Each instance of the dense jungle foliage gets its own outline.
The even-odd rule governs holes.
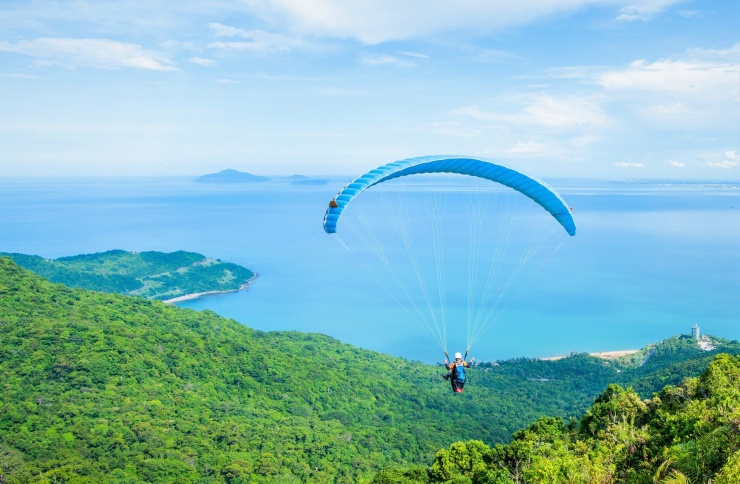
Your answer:
[[[740,482],[740,357],[723,354],[717,356],[700,378],[689,378],[677,386],[667,386],[650,399],[642,400],[631,388],[625,389],[615,384],[609,385],[580,419],[565,423],[562,418],[542,417],[524,429],[514,433],[512,442],[491,447],[479,440],[456,443],[438,452],[431,466],[405,469],[384,469],[375,476],[373,483],[454,483],[458,484],[559,483],[698,483],[733,484]]]
[[[181,251],[166,253],[150,251],[146,252],[129,252],[121,250],[113,250],[106,252],[49,259],[31,255],[0,253],[0,256],[8,256],[21,266],[53,282],[62,283],[70,287],[76,287],[100,291],[142,296],[148,299],[163,300],[174,298],[189,294],[216,291],[226,291],[238,289],[254,276],[253,272],[239,265],[209,258],[197,253]]]
[[[465,393],[453,394],[442,377],[443,368],[357,349],[320,334],[256,331],[209,311],[195,312],[144,299],[71,288],[42,279],[5,258],[0,259],[0,476],[6,483],[45,482],[91,483],[104,482],[369,482],[380,468],[431,463],[437,451],[455,441],[481,440],[486,446],[509,443],[513,432],[546,415],[565,418],[583,413],[610,381],[629,381],[628,374],[645,368],[627,361],[624,367],[583,354],[557,361],[513,360],[471,369]],[[655,352],[649,361],[654,369],[638,377],[661,381],[675,379],[683,339],[675,339],[676,351]],[[720,349],[735,350],[738,344],[729,342]]]

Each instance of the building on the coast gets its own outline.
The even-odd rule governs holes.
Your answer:
[[[697,343],[700,348],[705,351],[711,351],[717,348],[709,336],[701,336],[699,327],[696,323],[692,328],[692,337]]]

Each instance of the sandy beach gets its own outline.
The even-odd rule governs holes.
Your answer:
[[[246,289],[258,278],[258,274],[254,272],[254,276],[247,281],[243,284],[237,289],[222,291],[213,291],[198,293],[188,294],[181,296],[161,301],[168,304],[170,304],[190,300],[212,295],[223,294],[240,291]]]
[[[617,350],[615,351],[610,351],[593,353],[589,353],[590,355],[605,359],[616,359],[620,357],[630,355],[638,352],[640,350]]]
[[[611,360],[616,359],[620,357],[633,354],[638,352],[639,350],[631,350],[619,350],[600,352],[595,352],[589,353],[589,355],[597,357],[604,359]],[[561,359],[566,358],[570,355],[563,355],[559,356],[537,358],[541,360],[551,361],[555,361]]]

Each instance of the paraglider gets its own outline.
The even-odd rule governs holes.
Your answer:
[[[427,156],[398,161],[376,168],[356,179],[346,187],[332,200],[337,207],[330,206],[325,215],[323,227],[327,233],[335,233],[340,216],[349,203],[363,191],[380,183],[404,176],[426,173],[453,173],[487,179],[509,187],[525,195],[540,205],[556,219],[571,236],[575,235],[576,227],[569,208],[560,196],[542,182],[512,169],[483,160],[458,156]]]
[[[508,167],[479,158],[438,155],[405,159],[378,167],[353,180],[332,199],[324,216],[323,227],[326,233],[338,235],[340,241],[403,308],[409,317],[428,332],[447,355],[447,320],[455,320],[456,334],[463,319],[466,337],[466,357],[472,345],[526,287],[528,267],[542,267],[532,262],[539,253],[552,255],[563,242],[557,238],[575,236],[576,230],[571,207],[553,190],[540,180]],[[378,262],[372,268],[370,254]],[[467,364],[463,359],[460,366],[463,371]],[[345,236],[355,236],[354,240],[344,240]]]
[[[453,393],[462,393],[467,379],[465,368],[470,366],[474,362],[474,358],[470,358],[470,363],[466,362],[461,353],[457,352],[455,355],[455,360],[450,362],[446,358],[444,361],[444,365],[449,372],[442,377],[446,380],[450,380]]]

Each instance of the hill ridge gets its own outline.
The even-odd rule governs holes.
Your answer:
[[[41,474],[46,480],[193,482],[211,477],[217,482],[271,482],[293,478],[305,482],[368,482],[378,469],[391,465],[430,463],[436,451],[460,439],[478,439],[491,444],[509,441],[511,433],[543,415],[580,415],[603,389],[599,384],[620,374],[594,357],[579,354],[562,362],[514,361],[473,371],[466,392],[455,397],[441,377],[442,368],[358,349],[323,335],[288,332],[260,332],[209,311],[197,312],[139,298],[71,288],[42,279],[5,258],[0,258],[0,373],[4,392],[0,392],[0,450],[2,473],[7,482],[29,482]],[[547,371],[558,377],[546,383],[527,379]],[[675,375],[663,373],[669,366],[655,373],[640,373],[661,381]]]

